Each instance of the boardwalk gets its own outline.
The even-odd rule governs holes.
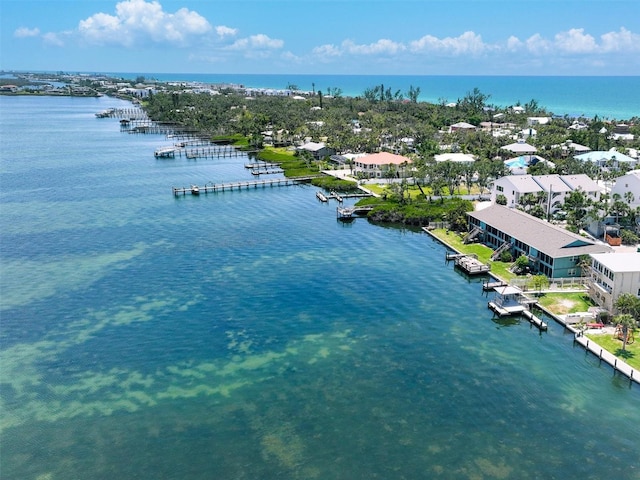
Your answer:
[[[308,177],[283,178],[275,179],[271,179],[248,181],[240,181],[236,182],[215,184],[210,182],[203,186],[193,185],[189,187],[173,187],[172,190],[175,196],[190,194],[195,195],[236,190],[248,189],[262,187],[268,187],[291,186],[306,183],[316,177]]]

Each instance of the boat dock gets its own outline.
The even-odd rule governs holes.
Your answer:
[[[181,157],[184,155],[187,159],[208,158],[221,158],[245,156],[254,152],[239,150],[236,148],[228,146],[208,146],[197,148],[186,147],[179,144],[172,146],[161,147],[155,150],[154,155],[157,158],[174,158],[177,156]],[[259,168],[263,166],[262,164],[249,164],[254,166],[252,168]],[[271,173],[282,173],[281,171],[275,172]],[[272,165],[278,166],[276,163]],[[246,165],[245,168],[250,168]]]
[[[344,199],[353,198],[363,198],[373,196],[368,193],[361,193],[343,194],[333,191],[328,195],[320,191],[316,192],[316,197],[322,202],[327,202],[333,199],[339,203],[343,203]],[[358,206],[354,208],[359,208]]]
[[[491,282],[484,282],[482,288],[483,286],[483,291],[490,291],[495,289],[495,288],[507,286],[508,285],[506,282],[502,281],[495,281]]]
[[[519,288],[508,286],[502,286],[494,289],[496,293],[496,298],[492,301],[488,301],[488,308],[490,309],[499,316],[506,316],[523,314],[527,307],[524,303],[520,301],[523,292]]]
[[[272,187],[297,185],[308,182],[315,177],[297,177],[291,178],[270,179],[250,181],[240,181],[236,182],[215,184],[210,182],[203,186],[192,185],[189,187],[172,187],[173,194],[176,196],[189,194],[198,195],[201,193],[209,193],[229,191],[263,187]]]
[[[359,207],[355,206],[349,207],[337,207],[336,210],[338,219],[346,220],[354,218],[354,216],[358,216],[365,215],[375,207],[370,205],[368,206],[363,206]]]
[[[538,328],[542,331],[546,331],[548,328],[548,324],[536,316],[529,310],[525,310],[524,309],[523,314],[530,322],[530,323]]]
[[[280,168],[267,168],[263,169],[255,168],[251,170],[251,174],[255,176],[258,176],[264,174],[279,174],[284,173],[284,170]]]
[[[487,265],[479,261],[477,255],[473,254],[458,254],[446,253],[446,260],[448,261],[453,260],[455,266],[461,269],[469,275],[487,274],[490,270],[490,265]]]

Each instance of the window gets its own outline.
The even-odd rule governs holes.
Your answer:
[[[498,185],[496,188],[497,191],[502,192],[504,191],[503,187]]]

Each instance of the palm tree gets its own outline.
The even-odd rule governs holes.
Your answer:
[[[629,335],[636,325],[636,321],[631,314],[621,314],[617,316],[616,315],[615,320],[621,331],[623,344],[622,351],[626,350],[626,346],[629,339]]]
[[[628,314],[636,319],[640,318],[640,299],[631,293],[623,293],[618,296],[615,302],[615,307],[617,312],[621,314]]]

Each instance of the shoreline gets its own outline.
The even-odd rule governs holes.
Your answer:
[[[594,340],[584,336],[584,332],[577,329],[560,316],[536,302],[535,307],[541,310],[558,324],[573,334],[573,342],[578,344],[584,348],[587,353],[591,353],[599,358],[600,362],[604,361],[613,369],[614,374],[617,372],[628,378],[631,384],[633,382],[640,385],[640,371],[630,365],[601,346]],[[422,230],[445,247],[458,254],[464,254],[431,232],[424,226]],[[499,281],[509,283],[497,275],[491,272],[486,273],[494,279]]]

